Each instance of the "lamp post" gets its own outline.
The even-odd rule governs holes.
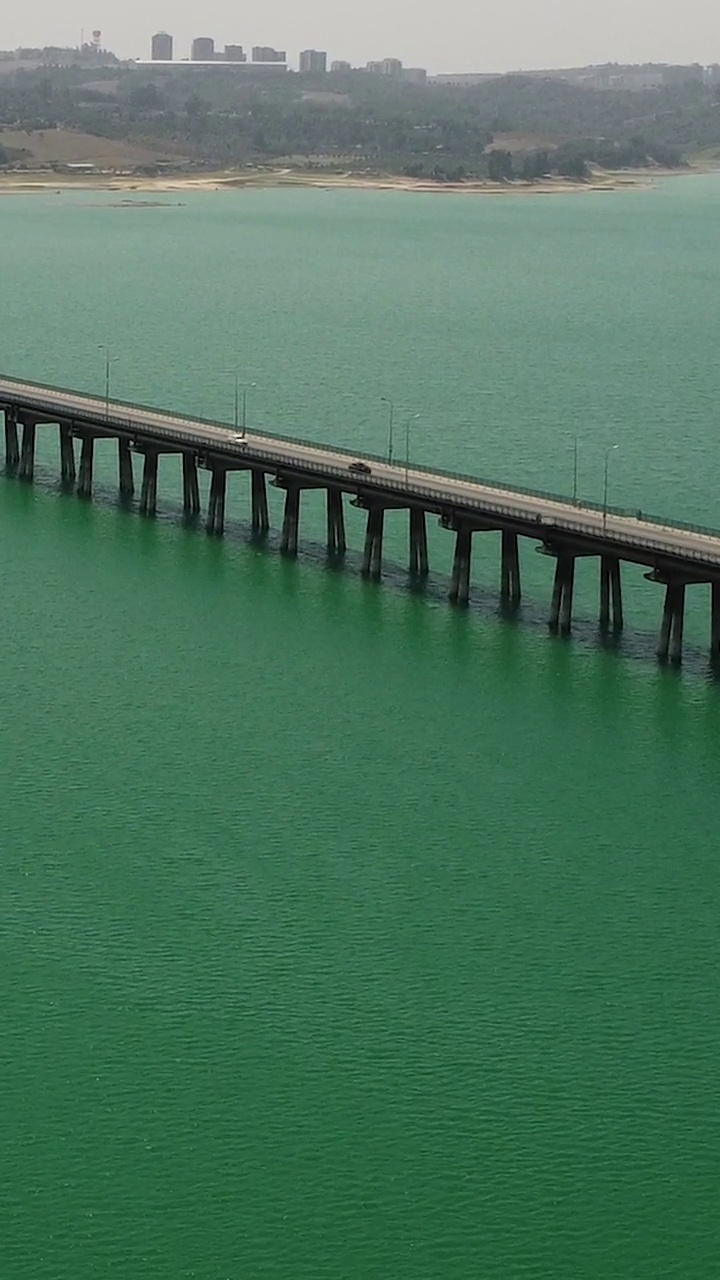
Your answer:
[[[608,481],[609,461],[611,453],[620,447],[616,444],[609,447],[605,452],[604,471],[603,509],[603,530],[606,530],[607,518],[608,496]]]
[[[578,455],[579,443],[578,434],[575,432],[574,439],[573,464],[573,504],[577,505],[578,489]]]
[[[104,352],[105,356],[105,411],[106,421],[109,417],[110,385],[111,369],[111,365],[117,362],[118,357],[112,357],[109,346],[105,344],[98,344],[98,349]]]
[[[388,397],[383,396],[380,401],[389,406],[389,423],[388,446],[388,463],[392,465],[393,459],[393,440],[394,426],[395,406],[393,400]]]
[[[242,398],[242,434],[244,438],[246,433],[247,417],[247,405],[248,389],[254,389],[257,385],[254,381],[246,386],[243,387]]]
[[[408,417],[406,423],[406,442],[405,475],[406,486],[409,482],[410,448],[410,438],[411,426],[413,422],[420,418],[421,414],[417,413]]]
[[[246,385],[241,388],[239,375],[237,370],[228,370],[234,381],[234,406],[233,419],[235,432],[244,438],[246,432],[247,410],[247,400],[248,390],[257,386],[254,382]]]

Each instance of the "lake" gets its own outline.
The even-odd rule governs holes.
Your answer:
[[[176,463],[162,460],[158,520],[150,522],[117,508],[113,446],[99,446],[94,503],[58,494],[57,435],[41,431],[35,486],[0,478],[1,616],[5,655],[0,736],[3,1193],[0,1214],[2,1280],[91,1280],[112,1275],[160,1280],[386,1280],[715,1278],[719,1240],[720,881],[715,861],[720,695],[707,670],[708,592],[691,588],[684,672],[659,671],[652,658],[663,592],[630,567],[625,574],[626,631],[616,651],[597,640],[597,565],[580,566],[572,641],[547,636],[552,563],[523,546],[523,608],[516,624],[500,617],[495,535],[475,539],[473,605],[461,614],[446,604],[452,535],[430,529],[431,577],[425,594],[408,589],[405,515],[388,516],[386,577],[380,586],[359,579],[363,513],[348,508],[349,564],[340,573],[325,562],[321,497],[304,500],[298,561],[276,554],[282,494],[272,490],[269,546],[251,542],[246,478],[231,478],[225,541],[184,528]],[[166,196],[157,208],[111,193],[53,193],[0,199],[0,367],[10,375],[102,393],[109,346],[113,395],[232,421],[235,372],[246,390],[249,425],[382,454],[393,399],[399,456],[500,481],[570,493],[577,437],[580,496],[601,501],[605,450],[611,445],[611,503],[718,526],[717,315],[720,175],[661,180],[653,190],[514,198],[278,189]]]

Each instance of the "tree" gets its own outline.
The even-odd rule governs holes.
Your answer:
[[[161,108],[162,104],[162,98],[156,85],[152,83],[139,86],[133,88],[128,96],[128,101],[130,106],[140,111],[147,110],[156,110]]]
[[[546,150],[527,153],[523,157],[521,169],[521,176],[528,181],[534,181],[547,176],[551,170],[551,165],[548,153]]]
[[[557,170],[560,175],[579,180],[586,179],[589,174],[589,170],[587,162],[581,155],[569,155],[559,161]]]
[[[488,167],[488,177],[493,181],[507,181],[513,179],[513,159],[512,155],[509,151],[499,150],[491,150],[488,155],[487,161]]]

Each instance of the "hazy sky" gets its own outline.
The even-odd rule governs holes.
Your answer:
[[[497,0],[447,0],[433,4],[419,0],[364,0],[351,4],[337,0],[132,0],[0,0],[0,48],[40,44],[76,44],[81,29],[102,28],[104,44],[123,57],[148,56],[149,38],[154,30],[166,29],[176,36],[176,57],[185,55],[193,35],[212,35],[218,43],[267,44],[286,49],[292,63],[300,50],[311,46],[327,50],[331,58],[345,58],[357,64],[385,56],[398,56],[408,65],[426,66],[432,71],[502,70],[613,61],[720,62],[720,6],[717,0]]]

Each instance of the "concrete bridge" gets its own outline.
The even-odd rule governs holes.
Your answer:
[[[623,626],[621,562],[634,562],[648,567],[647,577],[664,586],[664,605],[657,652],[661,662],[681,663],[686,589],[700,583],[711,585],[710,650],[712,660],[720,662],[720,532],[655,521],[642,515],[570,501],[529,491],[495,486],[468,477],[397,464],[310,443],[254,432],[240,433],[213,422],[3,377],[0,381],[0,407],[5,413],[5,473],[27,482],[33,481],[37,429],[58,429],[61,484],[83,498],[91,499],[95,441],[110,438],[117,442],[119,495],[129,503],[135,494],[134,457],[142,459],[139,512],[148,517],[156,514],[159,461],[164,454],[181,456],[183,509],[188,518],[200,519],[199,467],[210,472],[207,533],[223,535],[228,471],[249,472],[252,528],[260,536],[268,530],[267,478],[286,492],[280,549],[289,556],[297,553],[302,491],[323,488],[327,498],[327,545],[329,554],[341,558],[346,549],[344,497],[368,512],[362,568],[365,577],[381,577],[385,512],[400,509],[409,512],[409,570],[420,579],[428,573],[427,516],[432,514],[455,536],[450,600],[460,606],[468,604],[473,538],[477,532],[501,532],[500,595],[507,607],[517,606],[521,596],[519,537],[529,538],[556,562],[549,620],[550,629],[565,635],[571,631],[575,566],[580,557],[596,557],[599,563],[599,622],[602,632],[619,632]]]

